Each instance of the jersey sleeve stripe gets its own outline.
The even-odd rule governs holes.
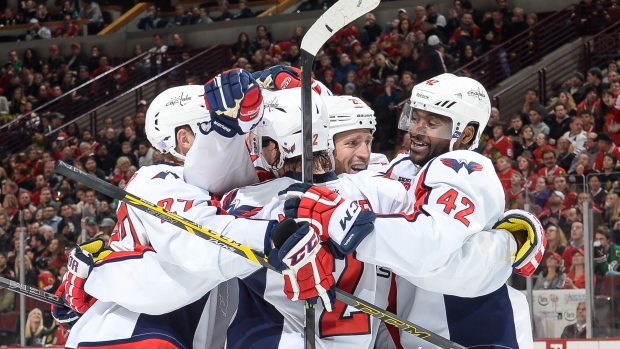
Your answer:
[[[132,251],[121,251],[113,252],[104,259],[96,263],[95,266],[96,267],[109,263],[119,262],[124,260],[133,259],[143,258],[144,254],[147,252],[155,252],[154,248],[150,246],[136,246],[136,249]]]

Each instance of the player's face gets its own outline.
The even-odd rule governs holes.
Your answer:
[[[338,175],[345,173],[354,174],[367,169],[370,157],[370,149],[373,137],[369,129],[360,129],[342,132],[334,135],[334,143],[335,173]]]
[[[419,110],[414,110],[411,117],[411,122],[409,126],[409,133],[411,141],[410,150],[410,158],[416,165],[423,166],[430,160],[449,151],[452,126],[452,122],[449,118]]]

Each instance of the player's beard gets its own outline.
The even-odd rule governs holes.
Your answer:
[[[414,135],[410,133],[411,143],[409,153],[410,160],[415,164],[421,167],[427,164],[432,159],[449,151],[450,143],[449,139],[436,138],[418,134]]]

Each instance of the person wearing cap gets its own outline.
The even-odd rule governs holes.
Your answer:
[[[43,27],[35,17],[29,20],[30,27],[26,35],[26,40],[51,39],[52,35],[50,29],[44,26]]]
[[[82,51],[80,44],[76,42],[71,45],[71,54],[64,59],[67,63],[69,70],[77,74],[79,72],[80,66],[84,66],[88,64],[88,60]]]
[[[602,170],[603,158],[604,154],[608,153],[614,155],[620,161],[620,148],[614,143],[610,134],[606,132],[600,132],[597,136],[599,152],[597,154],[594,160],[594,164],[593,168],[599,172]]]
[[[49,55],[46,61],[49,67],[51,72],[53,73],[57,72],[60,67],[63,62],[64,64],[64,57],[61,56],[59,52],[59,47],[54,44],[50,46],[49,51]]]
[[[86,217],[82,219],[82,233],[78,236],[77,241],[78,245],[84,242],[90,241],[103,234],[99,229],[96,219],[93,217]],[[87,241],[82,241],[82,236],[85,231],[86,235],[86,240]]]
[[[577,71],[570,79],[570,86],[565,88],[564,91],[569,92],[572,96],[575,103],[578,104],[582,102],[585,97],[585,90],[584,86],[585,78],[583,74]]]
[[[114,228],[116,224],[114,220],[110,218],[104,218],[99,225],[103,234],[110,235],[111,235]]]
[[[561,227],[564,227],[566,223],[566,213],[564,205],[565,197],[564,193],[560,191],[550,190],[550,194],[549,198],[547,202],[547,208],[542,211],[538,217],[542,224],[545,226],[550,223],[553,223]]]
[[[55,29],[53,35],[54,38],[63,37],[72,37],[80,35],[80,30],[72,21],[70,13],[63,16],[63,24]]]
[[[360,40],[365,48],[371,43],[376,41],[380,37],[382,30],[379,25],[376,24],[374,14],[370,13],[367,13],[364,18],[365,25],[362,29],[360,33]]]
[[[597,274],[603,276],[608,273],[615,275],[620,275],[618,271],[620,268],[620,246],[611,241],[610,229],[605,226],[599,226],[595,234],[595,238],[593,248],[593,258],[595,265],[594,267]],[[616,194],[611,193],[608,195],[616,195]],[[616,196],[615,201],[619,198]]]
[[[565,284],[565,289],[585,289],[585,255],[583,247],[575,250],[572,255],[570,267],[568,267],[568,271]],[[594,275],[594,283],[596,284],[598,276]],[[577,222],[574,224],[578,225],[581,223]]]
[[[534,290],[551,289],[563,289],[565,284],[566,274],[564,273],[563,260],[560,254],[554,252],[546,253],[545,267],[539,276],[533,288]]]

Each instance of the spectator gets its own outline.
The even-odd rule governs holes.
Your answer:
[[[571,141],[570,143],[569,139],[563,136],[558,139],[557,144],[557,165],[562,168],[567,169],[565,168],[570,168],[572,163],[576,156],[574,152],[570,151]]]
[[[495,163],[496,171],[502,185],[505,190],[510,187],[510,179],[514,171],[511,167],[511,159],[505,156],[500,156]]]
[[[53,21],[51,17],[48,13],[47,9],[44,4],[40,4],[37,6],[35,18],[40,22],[46,22]]]
[[[506,135],[514,142],[520,142],[520,136],[521,130],[523,126],[523,121],[522,116],[518,114],[515,114],[511,117],[510,122],[510,128],[506,131]],[[515,147],[516,149],[516,144]]]
[[[236,61],[237,60],[242,57],[247,59],[251,59],[253,52],[249,37],[245,32],[239,34],[237,42],[231,46],[231,52],[233,56],[232,60]]]
[[[214,21],[227,21],[233,19],[233,17],[229,10],[229,4],[227,0],[218,0],[218,3],[220,14],[221,15],[214,19]]]
[[[543,118],[547,117],[545,109],[539,102],[539,97],[538,90],[532,88],[526,89],[525,101],[522,108],[518,113],[522,115],[526,121],[529,119],[529,115],[531,110],[536,110],[541,116]]]
[[[279,63],[282,59],[283,52],[280,46],[272,43],[268,35],[263,35],[258,38],[259,50],[262,50],[267,55],[271,56],[275,63]]]
[[[565,327],[562,333],[561,338],[586,338],[586,324],[587,320],[586,315],[586,306],[585,302],[579,302],[577,307],[576,316],[576,322]],[[593,334],[592,338],[596,338],[607,337],[606,330],[594,322],[592,325],[593,330]]]
[[[518,204],[519,196],[525,192],[523,184],[525,179],[519,171],[513,171],[510,177],[510,181],[509,188],[505,189],[506,205],[506,209],[518,209]]]
[[[44,187],[40,189],[40,191],[39,200],[40,204],[38,208],[52,207],[56,211],[58,211],[58,203],[53,200],[53,196],[52,191],[49,187]],[[44,176],[40,176],[38,177],[42,177]],[[48,183],[43,182],[46,184]]]
[[[437,36],[432,36],[428,38],[428,45],[421,51],[417,61],[416,71],[417,79],[420,82],[428,80],[447,71],[441,57],[441,55],[435,50],[436,46],[440,44],[439,40]]]
[[[586,149],[587,135],[585,131],[583,131],[583,121],[581,117],[576,116],[569,119],[569,129],[563,136],[569,140],[573,148],[576,153],[580,152]],[[564,108],[561,104],[556,110],[558,111]]]
[[[138,147],[138,151],[139,157],[138,156],[139,168],[140,168],[144,166],[148,166],[153,164],[153,159],[152,159],[154,151],[154,150],[147,141],[142,141]]]
[[[48,206],[44,208],[43,209],[43,217],[42,224],[48,225],[53,228],[54,233],[58,233],[58,225],[62,219],[62,218],[56,215],[56,211],[53,206]]]
[[[569,125],[570,121],[570,117],[567,115],[566,110],[562,104],[556,104],[554,107],[554,113],[555,117],[549,116],[546,122],[550,129],[549,133],[550,139],[556,140],[563,135],[568,138],[566,134],[570,129]],[[582,126],[583,121],[580,125]]]
[[[66,14],[71,15],[71,19],[78,19],[79,17],[79,12],[72,7],[72,2],[68,0],[64,0],[62,4],[62,8],[59,13],[58,16],[58,20],[62,20]]]
[[[571,190],[568,186],[567,177],[560,175],[553,178],[554,190],[559,191],[563,193],[565,198],[564,201],[564,206],[568,208],[574,206],[577,202],[577,193]]]
[[[529,29],[530,25],[526,22],[523,9],[522,9],[518,7],[513,10],[511,19],[514,33],[515,36]]]
[[[619,163],[616,157],[610,154],[604,154],[603,159],[601,172],[599,175],[603,188],[608,191],[612,190],[613,183],[619,180],[620,176],[616,170],[616,165]]]
[[[251,18],[255,16],[251,9],[248,7],[247,0],[240,0],[239,3],[239,8],[240,12],[234,16],[233,17],[232,19],[236,19]]]
[[[100,203],[100,207],[99,212],[97,216],[97,221],[102,221],[107,218],[111,219],[116,222],[117,221],[117,217],[115,213],[111,208],[109,202],[105,200],[101,200]]]
[[[594,169],[601,172],[603,159],[604,154],[608,153],[614,156],[620,161],[620,149],[617,145],[613,143],[612,139],[609,133],[604,132],[600,132],[595,139],[598,139],[598,147],[599,151],[596,155],[594,162]]]
[[[524,184],[522,185],[526,188],[529,193],[535,190],[536,184],[537,176],[534,163],[530,159],[520,155],[517,159],[518,166],[518,170],[521,174],[524,179]]]
[[[97,148],[97,156],[95,157],[97,164],[97,168],[104,172],[107,175],[112,175],[116,162],[115,158],[108,154],[108,148],[106,144],[99,144]]]
[[[103,234],[98,228],[97,223],[94,217],[89,217],[84,220],[85,226],[84,230],[86,234],[86,242],[91,241],[95,239],[100,238],[107,242],[109,240],[109,236]],[[77,244],[83,243],[82,238],[82,234],[80,234],[77,240]]]
[[[548,244],[546,251],[549,253],[553,253],[557,254],[561,256],[566,249],[568,244],[567,240],[566,235],[562,229],[558,225],[551,223],[546,225],[545,232],[547,239]],[[560,256],[561,260],[560,262],[564,267],[564,260]],[[575,208],[571,208],[571,210],[575,211]],[[568,219],[568,212],[567,214],[567,221]],[[547,257],[546,255],[543,259]]]
[[[554,150],[553,146],[549,145],[549,135],[544,133],[539,133],[536,137],[536,143],[537,145],[533,152],[533,156],[532,160],[537,164],[543,161],[543,152],[546,150]]]
[[[570,86],[563,91],[570,93],[573,98],[574,102],[577,104],[581,103],[584,99],[586,95],[585,88],[583,85],[585,80],[584,75],[578,72],[572,76]]]
[[[399,53],[400,53],[400,58],[398,64],[397,74],[402,78],[405,71],[411,72],[415,72],[415,67],[416,61],[413,56],[413,44],[409,42],[406,42],[401,45]]]
[[[505,122],[496,122],[493,128],[493,138],[488,141],[484,151],[484,155],[490,158],[494,164],[495,164],[500,156],[507,156],[511,161],[514,157],[514,146],[510,138],[505,136],[506,126]]]
[[[579,249],[573,252],[572,260],[569,273],[567,275],[565,289],[585,289],[584,253],[584,249]],[[596,274],[594,278],[596,281]]]
[[[415,14],[415,18],[412,20],[411,25],[411,30],[415,31],[420,30],[424,31],[425,32],[431,29],[429,28],[431,27],[425,26],[426,14],[426,12],[423,6],[416,6],[414,10]]]
[[[583,110],[588,110],[594,115],[598,115],[600,108],[600,101],[597,88],[591,85],[587,85],[584,90],[584,94],[585,98],[577,105],[577,115],[580,116]]]
[[[357,67],[353,64],[352,64],[348,54],[344,53],[340,56],[340,63],[334,70],[334,81],[342,85],[346,83],[347,74],[351,71],[357,72]]]
[[[426,23],[430,24],[427,31],[427,35],[437,35],[442,41],[446,39],[445,29],[447,22],[444,16],[436,11],[435,5],[431,4],[427,4],[425,8],[426,10],[426,16],[424,20]]]
[[[26,345],[31,346],[43,346],[51,343],[52,337],[50,332],[43,324],[42,311],[38,308],[34,308],[29,312],[25,327],[25,333]]]
[[[52,35],[50,29],[44,26],[42,26],[36,18],[32,18],[29,22],[30,23],[30,27],[26,35],[26,40],[51,39]]]
[[[360,40],[363,46],[366,47],[372,42],[376,42],[380,36],[382,32],[380,26],[375,23],[375,16],[371,13],[367,13],[364,18],[365,18],[365,25],[362,29],[360,36]]]
[[[58,224],[58,233],[62,235],[66,239],[70,242],[75,243],[76,236],[79,231],[80,224],[79,223],[79,216],[75,215],[71,207],[71,203],[66,202],[61,205],[60,210],[61,220]]]
[[[620,144],[620,112],[614,107],[616,100],[610,90],[604,90],[602,98],[602,102],[600,106],[600,116],[605,117],[605,122],[602,129],[605,132],[609,133],[612,138],[613,144]]]
[[[399,104],[402,102],[410,99],[412,92],[412,90],[415,84],[415,76],[412,72],[408,71],[404,71],[401,76],[401,82],[402,92],[399,100]]]
[[[0,20],[0,25],[5,27],[12,26],[23,23],[23,18],[19,17],[15,15],[13,9],[10,7],[6,7],[5,10],[4,15]]]
[[[36,4],[35,2],[31,0],[27,0],[27,1],[21,3],[22,6],[21,11],[25,22],[27,22],[32,19],[36,18]]]
[[[545,226],[550,223],[553,223],[561,227],[565,225],[566,220],[565,209],[564,204],[565,198],[563,193],[559,191],[555,191],[551,190],[549,194],[548,202],[547,203],[548,207],[540,213],[539,218],[540,222]],[[539,177],[538,181],[543,177]],[[543,204],[541,207],[545,207]]]
[[[141,17],[139,22],[137,25],[138,29],[149,31],[147,30],[153,30],[161,27],[162,19],[158,16],[155,5],[150,4],[147,8],[145,16]]]
[[[110,218],[103,218],[100,225],[98,226],[101,228],[101,232],[106,235],[109,236],[111,235],[116,224],[114,220]]]
[[[372,81],[376,84],[382,84],[386,81],[387,77],[395,74],[393,64],[387,60],[383,54],[377,53],[374,58],[374,67],[370,71],[370,77]]]
[[[81,0],[82,6],[80,13],[80,18],[90,20],[87,26],[88,30],[88,35],[95,35],[99,33],[103,29],[104,25],[103,16],[100,8],[98,4],[91,0]]]
[[[604,88],[603,83],[603,78],[602,73],[600,69],[596,67],[593,67],[588,70],[586,77],[587,82],[589,86],[593,86],[596,90],[600,99],[601,95],[601,94]]]
[[[550,183],[550,189],[554,191],[554,187],[551,184],[556,176],[566,176],[566,172],[564,169],[557,165],[557,161],[555,152],[551,149],[544,149],[541,154],[544,165],[545,166],[538,171],[538,176],[546,177],[548,183]]]
[[[150,53],[150,57],[148,61],[149,62],[145,67],[145,69],[150,69],[152,64],[156,64],[157,70],[155,71],[160,72],[162,69],[163,55],[169,48],[164,44],[162,36],[159,34],[153,34],[153,42],[155,46],[148,51]]]
[[[123,141],[121,148],[122,148],[122,152],[120,155],[128,158],[133,166],[138,167],[138,160],[134,153],[133,154],[134,150],[130,141],[125,141],[124,143]],[[132,129],[128,127],[127,129],[133,131]],[[138,140],[136,144],[140,144]],[[131,137],[135,138],[135,135]],[[137,150],[137,145],[136,148]]]
[[[454,32],[450,38],[448,43],[451,47],[452,52],[458,52],[462,50],[465,46],[469,45],[473,48],[476,44],[479,38],[480,28],[473,22],[473,18],[471,14],[467,13],[462,15],[459,26]]]
[[[575,116],[577,112],[576,105],[572,95],[569,92],[565,91],[561,91],[558,95],[558,99],[557,103],[563,105],[567,115],[571,116]]]
[[[610,230],[608,227],[602,226],[596,230],[595,236],[593,256],[595,272],[599,275],[603,276],[608,273],[618,275],[618,269],[620,269],[620,246],[615,244],[611,241]],[[615,203],[615,219],[618,220],[618,209],[620,206],[620,199],[615,193],[609,193],[608,199],[611,195]]]
[[[100,203],[97,198],[95,191],[91,188],[87,188],[84,192],[81,209],[82,217],[95,217],[99,214]],[[78,207],[79,209],[79,204]]]
[[[510,22],[504,19],[501,9],[495,8],[492,12],[492,17],[482,25],[481,33],[482,51],[486,52],[494,48],[498,48],[498,54],[500,58],[501,67],[503,70],[506,78],[510,76],[510,68],[507,61],[507,55],[503,48],[499,48],[513,37],[513,28]]]
[[[572,264],[573,254],[584,247],[583,223],[576,221],[571,224],[570,229],[570,239],[569,244],[562,255],[564,262],[565,268],[570,269]],[[583,257],[583,251],[582,254]]]
[[[56,28],[53,34],[53,38],[64,37],[72,37],[80,35],[80,29],[74,24],[72,22],[71,16],[68,14],[63,17],[63,25]]]
[[[56,281],[56,277],[54,275],[49,269],[48,262],[46,258],[41,257],[35,260],[35,266],[38,273],[38,289],[43,291],[48,292],[52,289]]]
[[[588,175],[588,184],[593,203],[599,208],[603,207],[604,201],[607,194],[606,190],[602,188],[601,182],[598,174],[593,173]]]
[[[580,152],[574,159],[572,163],[568,172],[570,173],[574,173],[578,164],[578,159],[581,154],[584,154],[588,156],[589,161],[588,163],[590,168],[594,168],[595,160],[599,152],[598,141],[598,136],[595,132],[591,132],[587,134],[586,149]]]
[[[551,289],[563,289],[564,287],[566,275],[563,270],[563,260],[559,254],[554,252],[545,254],[547,257],[544,265],[547,266],[546,267],[538,278],[533,288],[534,290]]]

